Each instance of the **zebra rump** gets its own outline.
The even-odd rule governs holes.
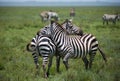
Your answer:
[[[26,46],[27,51],[31,52],[34,60],[35,66],[36,64],[36,69],[38,69],[39,65],[38,61],[38,57],[41,56],[42,58],[43,64],[42,62],[44,74],[45,77],[48,77],[49,73],[49,70],[52,64],[52,60],[53,56],[55,56],[56,51],[56,47],[53,43],[51,39],[47,37],[42,35],[40,32],[40,30],[36,35],[36,36],[32,38],[31,42]],[[48,63],[48,69],[46,73],[46,65]],[[49,63],[47,62],[49,61]]]

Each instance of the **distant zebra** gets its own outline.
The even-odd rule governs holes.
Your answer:
[[[116,20],[118,19],[118,15],[114,15],[104,14],[102,18],[103,22],[104,25],[105,21],[107,25],[109,21],[114,22],[112,23],[116,24]]]
[[[36,64],[36,69],[38,69],[39,65],[38,61],[38,57],[41,56],[42,58],[43,63],[42,64],[45,78],[47,78],[48,77],[50,68],[52,64],[52,60],[53,56],[56,56],[56,60],[57,62],[56,61],[57,65],[57,72],[59,72],[59,67],[58,69],[59,65],[60,57],[57,55],[56,54],[56,47],[50,38],[47,37],[42,35],[43,34],[39,31],[34,38],[32,38],[31,42],[26,46],[28,47],[26,47],[29,52],[32,52],[32,57],[33,55],[35,66]],[[46,73],[46,71],[46,64],[48,64],[48,68]]]
[[[45,27],[41,32],[45,35],[49,36],[53,42],[56,46],[58,51],[59,52],[61,57],[63,57],[63,62],[65,65],[66,69],[68,69],[68,59],[71,58],[82,58],[83,62],[84,61],[86,69],[88,68],[88,64],[89,64],[89,68],[93,67],[92,66],[92,62],[94,58],[95,54],[96,56],[96,52],[98,49],[103,56],[105,61],[107,61],[105,55],[100,49],[98,45],[98,41],[97,40],[93,35],[89,34],[85,34],[82,36],[76,36],[66,35],[66,32],[63,27],[59,24],[53,21],[51,21],[51,24]],[[86,57],[88,53],[90,56],[90,63]]]
[[[41,21],[44,22],[52,19],[52,18],[56,21],[60,20],[59,19],[58,14],[57,13],[50,10],[51,11],[44,11],[40,13]]]
[[[77,27],[74,23],[73,25],[72,20],[70,20],[66,19],[61,25],[64,27],[62,28],[65,28],[68,34],[73,35],[78,35],[82,36],[83,35],[83,31],[84,30],[80,29],[80,27]]]
[[[70,17],[75,17],[75,8],[71,8],[70,11]]]
[[[50,10],[47,14],[48,16],[48,20],[51,20],[52,18],[56,21],[58,21],[59,20],[58,15],[57,13]]]

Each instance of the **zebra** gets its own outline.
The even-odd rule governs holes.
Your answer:
[[[109,21],[110,21],[114,23],[115,25],[116,23],[117,18],[118,20],[118,15],[113,15],[105,14],[102,16],[103,24],[106,22],[107,26]]]
[[[50,10],[51,11],[44,11],[40,13],[41,21],[44,22],[52,19],[52,18],[57,21],[59,20],[58,14],[57,13]]]
[[[64,30],[66,30],[68,34],[73,35],[78,35],[82,36],[83,34],[83,30],[79,28],[81,27],[78,27],[74,24],[72,24],[72,19],[70,20],[67,19],[60,25],[64,26],[62,27],[66,29]]]
[[[50,12],[49,10],[47,14],[48,16],[48,20],[51,20],[52,17],[55,21],[58,21],[59,20],[58,15],[57,13],[52,11],[51,9]]]
[[[79,28],[81,27],[78,27],[72,23],[72,19],[69,20],[67,19],[60,25],[64,26],[62,27],[66,29],[64,30],[66,30],[68,35],[72,35],[70,34],[75,35],[83,36],[85,33],[82,32],[84,31]],[[103,57],[106,56],[102,53],[101,53],[104,60],[106,61],[107,60]],[[100,52],[102,52],[101,49]]]
[[[59,60],[60,62],[60,57],[57,55],[56,50],[56,46],[55,45],[50,38],[43,35],[42,34],[39,30],[36,35],[34,36],[36,37],[33,37],[30,43],[28,43],[26,47],[27,51],[32,52],[32,57],[33,55],[35,66],[36,64],[36,69],[38,69],[39,65],[38,61],[38,57],[41,56],[42,58],[43,63],[42,64],[43,69],[44,73],[44,77],[47,78],[49,75],[49,71],[52,64],[53,55],[54,56],[56,56],[56,60],[57,72],[59,72],[59,62],[60,64]],[[48,68],[46,73],[46,66],[48,63]],[[49,64],[48,61],[48,57],[49,59]]]
[[[54,21],[51,21],[51,24],[45,27],[44,28],[41,32],[45,35],[51,38],[52,41],[53,39],[53,42],[56,46],[57,49],[60,54],[60,55],[63,59],[63,62],[67,70],[68,70],[69,66],[68,68],[68,62],[69,58],[82,58],[83,61],[85,65],[86,69],[89,68],[93,67],[92,66],[92,63],[94,59],[95,54],[96,56],[96,51],[99,50],[102,54],[105,61],[106,63],[107,61],[105,54],[101,51],[101,50],[98,45],[98,42],[96,38],[91,34],[84,34],[83,36],[79,36],[67,35],[66,32],[62,26],[58,23]],[[86,58],[88,53],[90,57],[90,63],[87,58]]]
[[[70,10],[70,17],[75,17],[75,10],[76,9],[72,8]]]

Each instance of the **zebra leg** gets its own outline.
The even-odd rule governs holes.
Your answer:
[[[116,24],[116,22],[117,21],[113,20],[113,23]]]
[[[43,67],[44,77],[47,78],[46,67],[46,66],[48,62],[48,57],[44,57],[46,58],[43,58],[43,62],[42,67]]]
[[[106,21],[106,22],[108,26],[108,21]]]
[[[88,66],[89,62],[87,58],[86,57],[82,58],[82,59],[85,65],[86,71],[88,68]]]
[[[48,69],[46,74],[47,76],[48,78],[49,76],[49,71],[52,65],[52,63],[53,55],[50,59],[49,57]]]
[[[56,56],[56,65],[57,69],[56,67],[57,72],[61,72],[59,71],[60,61],[60,56]]]
[[[94,52],[90,53],[90,58],[89,67],[91,70],[92,66],[92,63],[96,54],[96,52],[92,51]]]
[[[32,54],[34,61],[36,68],[36,74],[38,74],[39,70],[39,65],[38,60],[38,56],[34,51]]]
[[[114,20],[112,20],[112,23],[115,24]]]
[[[63,59],[63,62],[66,68],[67,71],[69,67],[68,64],[68,60],[71,56],[70,52],[69,54],[68,52]]]

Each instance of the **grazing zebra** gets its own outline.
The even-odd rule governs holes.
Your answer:
[[[40,13],[41,20],[42,22],[47,21],[52,19],[50,18],[52,18],[57,21],[59,20],[58,15],[57,13],[50,10],[51,11],[44,11]]]
[[[85,34],[82,36],[75,36],[67,35],[66,32],[63,27],[59,24],[53,21],[51,21],[51,24],[45,27],[44,28],[41,32],[42,32],[42,34],[46,35],[51,38],[52,41],[53,39],[53,43],[56,45],[57,51],[61,54],[59,55],[63,58],[63,62],[67,70],[68,68],[68,59],[71,58],[82,58],[82,59],[84,62],[86,69],[87,69],[89,65],[89,68],[93,67],[92,66],[92,62],[94,59],[95,54],[96,56],[96,51],[99,50],[100,52],[100,54],[101,52],[103,56],[105,61],[107,61],[105,56],[103,52],[100,49],[98,45],[98,41],[97,40],[93,35],[89,34]],[[86,57],[87,57],[87,54],[91,55],[90,56],[90,63],[88,60]]]
[[[103,22],[104,25],[105,21],[107,25],[109,21],[114,22],[112,23],[116,24],[116,20],[118,19],[118,15],[114,15],[104,14],[102,18]]]
[[[83,30],[79,29],[81,28],[76,26],[77,25],[72,24],[72,19],[71,21],[67,19],[60,25],[64,26],[62,27],[65,28],[68,33],[68,34],[72,35],[70,34],[74,35],[78,35],[82,36],[83,34]]]
[[[56,22],[57,20],[58,22],[58,14],[57,13],[50,10],[47,14],[48,16],[48,20],[51,20],[51,18],[54,18]]]
[[[32,38],[31,42],[26,46],[28,47],[26,47],[29,52],[32,52],[32,57],[33,55],[35,66],[36,64],[36,69],[38,69],[39,65],[38,61],[38,57],[41,56],[42,58],[43,63],[42,64],[45,78],[47,78],[48,77],[50,68],[52,64],[52,60],[53,56],[56,56],[56,59],[57,63],[56,61],[57,67],[57,72],[59,72],[59,65],[60,57],[57,55],[56,54],[56,47],[50,38],[46,37],[47,36],[41,35],[43,34],[39,31],[34,38]],[[48,66],[47,73],[46,70],[46,65],[48,64]],[[48,59],[49,59],[49,63],[48,63]]]

